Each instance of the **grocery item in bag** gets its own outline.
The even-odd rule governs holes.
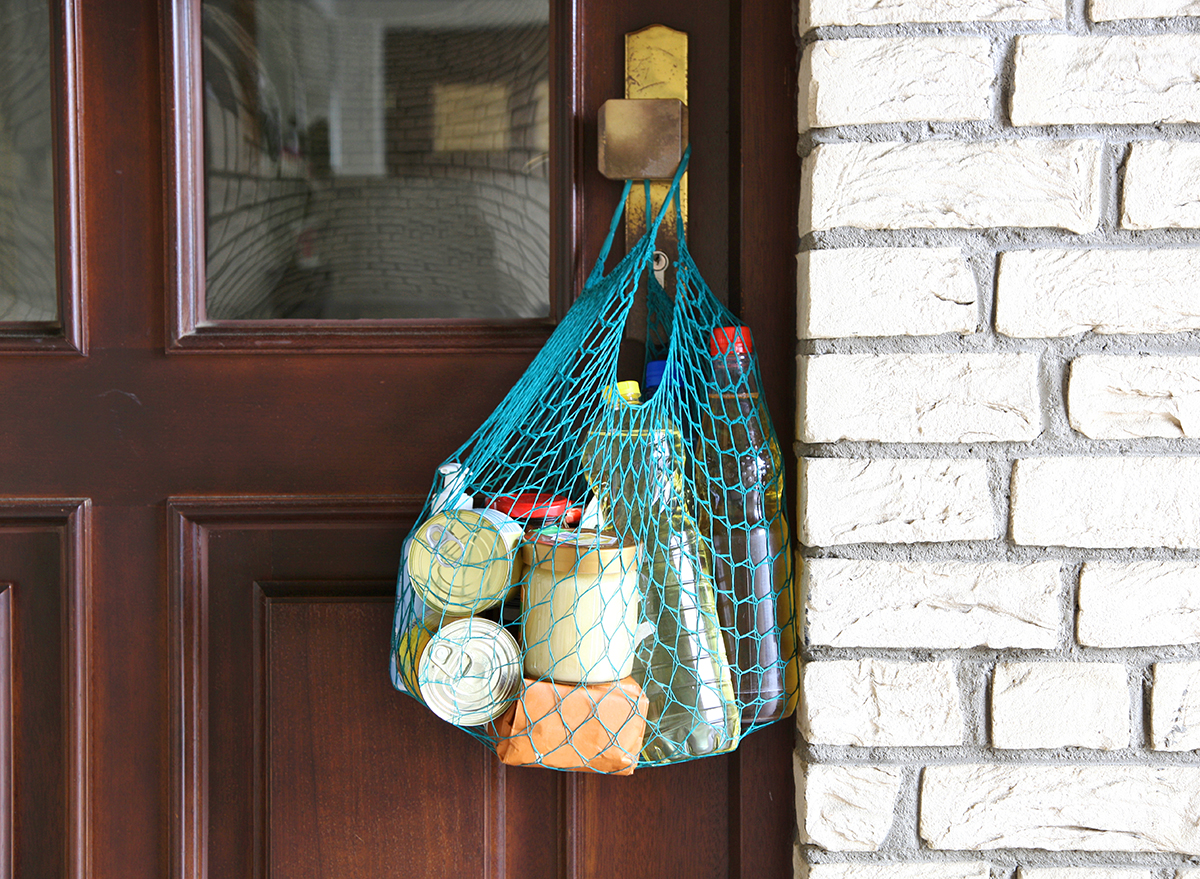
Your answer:
[[[435,714],[452,723],[468,727],[484,725],[504,713],[517,697],[521,682],[520,649],[515,639],[498,624],[486,619],[474,617],[446,623],[431,637],[420,658],[417,679],[420,696]]]
[[[790,659],[781,648],[780,616],[790,616],[790,549],[786,524],[780,509],[783,493],[783,459],[762,412],[757,377],[750,356],[754,347],[748,327],[715,328],[710,341],[716,388],[709,396],[711,420],[707,426],[701,491],[706,491],[710,519],[718,613],[726,641],[736,694],[742,705],[742,726],[775,721],[788,710],[788,688],[785,681],[785,667]]]
[[[589,485],[600,500],[606,517],[620,533],[631,533],[645,544],[640,576],[645,619],[656,627],[656,638],[646,640],[636,654],[633,674],[648,695],[651,730],[642,752],[648,760],[667,762],[718,753],[736,747],[741,727],[724,644],[718,624],[710,556],[684,494],[682,472],[687,456],[678,430],[648,429],[642,417],[638,382],[622,382],[606,392],[607,403],[620,417],[602,419],[590,432],[583,448],[583,465]]]
[[[411,587],[429,608],[452,615],[470,615],[501,603],[520,579],[523,570],[518,549],[524,535],[521,525],[505,514],[496,510],[459,509],[440,512],[418,526],[407,549],[406,568]]]
[[[623,540],[611,532],[554,530],[525,545],[526,562],[530,568],[523,601],[523,639],[526,646],[524,666],[526,676],[570,683],[614,681],[628,676],[632,672],[636,642],[652,632],[654,627],[639,627],[639,546],[631,539]]]
[[[645,730],[648,701],[635,679],[626,679],[605,684],[575,685],[525,679],[518,701],[493,725],[497,754],[502,762],[511,765],[540,765],[554,768],[624,775],[634,773]]]

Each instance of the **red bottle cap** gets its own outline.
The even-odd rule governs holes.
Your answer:
[[[517,519],[558,519],[566,512],[570,501],[566,498],[529,492],[511,496],[504,496],[493,499],[489,507],[507,514]]]
[[[753,350],[750,328],[743,326],[735,327],[720,327],[715,329],[710,340],[710,354],[715,357],[728,354],[731,348],[741,355],[749,355]]]

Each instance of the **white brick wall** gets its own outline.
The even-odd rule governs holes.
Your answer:
[[[983,120],[990,117],[991,83],[994,76],[990,42],[982,37],[930,37],[926,38],[858,39],[812,43],[800,68],[801,119],[813,127],[926,120]]]
[[[996,331],[1005,336],[1020,338],[1042,338],[1071,336],[1091,331],[1101,334],[1147,334],[1176,333],[1200,329],[1200,308],[1196,308],[1194,292],[1200,281],[1200,250],[1174,248],[1153,250],[1047,249],[1008,252],[1000,255],[996,294]]]
[[[799,0],[802,43],[798,115],[802,177],[799,218],[797,444],[806,663],[799,710],[797,875],[814,879],[1200,879],[1200,611],[1200,0]]]
[[[996,849],[1042,849],[1052,851],[1096,851],[1200,853],[1200,825],[1196,820],[1195,803],[1200,794],[1200,767],[1133,765],[989,765],[937,765],[924,769],[921,793],[920,836],[931,848],[964,851]]]
[[[1014,125],[1098,124],[1188,122],[1200,120],[1200,36],[1188,35],[1081,37],[1070,35],[1033,35],[1019,37],[1016,42],[1015,82],[1011,102],[1011,120]]]
[[[976,281],[958,248],[896,248],[876,247],[801,252],[798,256],[798,337],[804,339],[876,336],[927,336],[947,333],[970,334],[978,325]]]
[[[800,729],[810,743],[863,746],[931,746],[964,744],[963,717],[959,702],[960,695],[953,665],[948,662],[892,662],[870,659],[808,663],[804,670],[801,702]]]
[[[1007,140],[976,143],[951,141],[819,144],[803,163],[802,190],[809,194],[801,203],[800,233],[846,227],[865,229],[979,229],[991,227],[1056,227],[1083,234],[1096,228],[1100,217],[1100,145],[1095,141]]]
[[[1200,228],[1200,144],[1187,142],[1145,141],[1132,144],[1125,170],[1125,184],[1122,190],[1122,207],[1121,226],[1127,229],[1142,230],[1161,228]]]
[[[1054,662],[1003,662],[998,664],[994,673],[991,691],[992,746],[1002,749],[1078,747],[1108,750],[1127,747],[1130,743],[1129,703],[1126,666],[1114,663]]]

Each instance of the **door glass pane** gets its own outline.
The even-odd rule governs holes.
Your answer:
[[[203,18],[207,252],[206,317],[218,320],[293,318],[536,318],[549,314],[548,53],[548,0],[204,0]]]
[[[54,170],[51,113],[50,16],[46,0],[0,0],[0,322],[53,321],[58,318],[54,216]]]

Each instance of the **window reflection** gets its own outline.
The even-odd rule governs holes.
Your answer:
[[[54,172],[51,111],[49,5],[38,0],[0,0],[0,322],[54,321],[58,318],[54,223]]]
[[[548,56],[548,0],[206,0],[203,5],[208,319],[326,318],[532,318],[549,313]]]

